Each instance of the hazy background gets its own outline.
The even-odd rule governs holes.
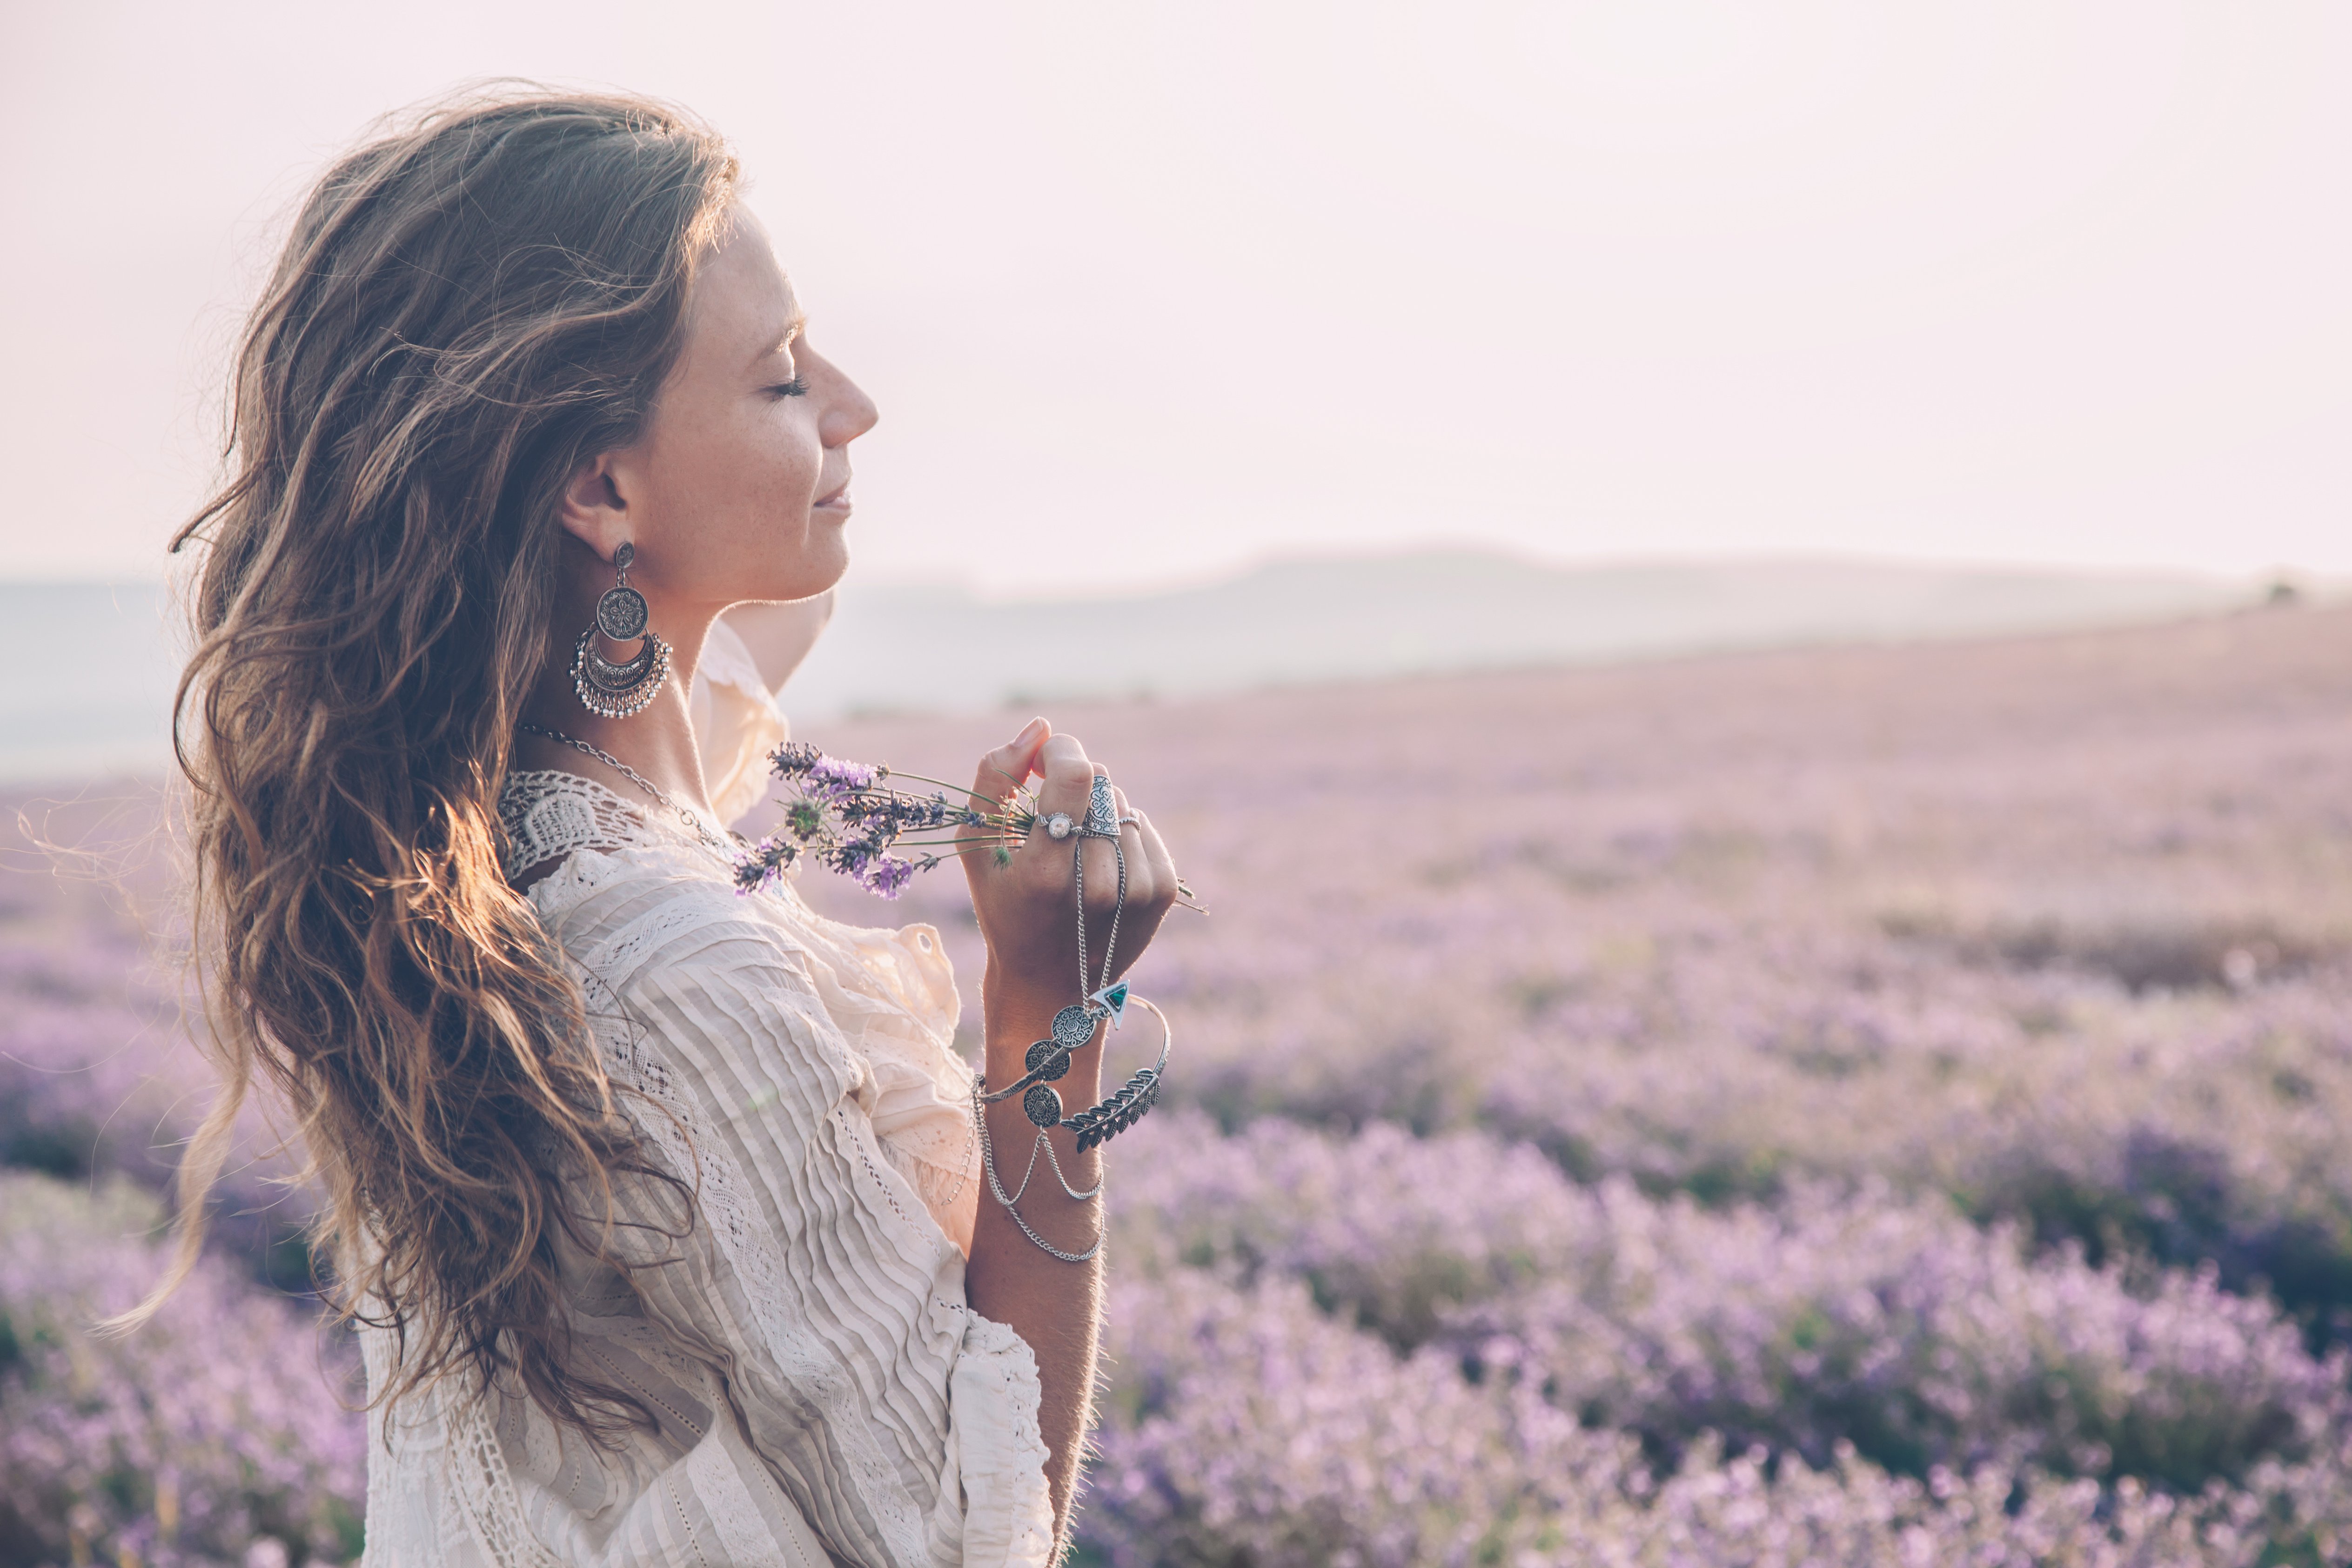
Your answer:
[[[160,544],[207,486],[226,354],[289,202],[382,112],[498,72],[635,87],[690,103],[735,138],[825,348],[872,388],[886,418],[857,449],[856,557],[833,630],[783,695],[801,732],[833,752],[946,778],[1035,710],[1083,735],[1164,829],[1213,917],[1172,916],[1136,976],[1180,1034],[1161,1109],[1118,1146],[1102,1421],[1077,1560],[1123,1568],[1477,1562],[2094,1562],[2195,1568],[2352,1563],[2352,5],[2126,4],[1069,4],[63,5],[0,0],[0,627],[32,665],[0,684],[0,1568],[69,1561],[331,1564],[360,1555],[366,1421],[329,1385],[354,1359],[310,1327],[304,1194],[238,1153],[198,1274],[149,1333],[92,1337],[162,1272],[160,1204],[214,1078],[194,1051],[184,891],[157,777],[173,658]],[[961,878],[941,869],[889,907],[816,873],[800,889],[837,917],[929,922],[967,987],[960,1047],[977,1049],[982,944]]]
[[[133,584],[159,574],[162,542],[213,472],[222,367],[287,208],[328,158],[392,109],[494,74],[634,87],[691,105],[735,139],[824,349],[866,382],[886,416],[857,449],[858,552],[841,626],[921,625],[923,604],[1161,595],[1225,582],[1255,563],[1482,549],[1526,564],[1872,561],[2049,570],[2115,615],[2112,574],[2207,574],[2189,598],[2243,598],[2276,570],[2351,571],[2352,222],[2341,190],[2352,138],[2352,10],[2323,5],[1559,4],[1539,5],[12,5],[0,54],[0,333],[12,374],[0,382],[0,581]],[[1770,637],[1908,633],[1873,584],[1849,576],[1835,616],[1780,616]],[[1738,619],[1674,637],[1571,637],[1587,655],[1758,640]],[[1425,644],[1436,666],[1504,656],[1376,628],[1367,645]],[[43,659],[78,661],[106,624],[72,618]],[[1330,647],[1251,668],[1281,678],[1328,673]],[[837,707],[898,703],[880,686],[824,698]],[[1333,614],[1366,626],[1394,608],[1377,595]],[[1656,617],[1621,595],[1618,619],[1641,629]],[[1344,595],[1351,567],[1306,593]],[[1040,685],[1009,666],[982,685]],[[1550,632],[1509,657],[1551,657]]]

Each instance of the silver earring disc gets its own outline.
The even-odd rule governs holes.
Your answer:
[[[656,658],[656,643],[649,637],[637,654],[626,661],[618,663],[604,658],[592,646],[587,649],[585,669],[591,681],[607,691],[621,692],[635,687],[650,673]]]
[[[597,628],[609,639],[618,642],[633,641],[644,634],[649,619],[648,605],[643,595],[633,588],[618,584],[600,596],[596,609]]]
[[[586,710],[606,718],[627,718],[648,707],[664,689],[670,668],[670,650],[659,638],[648,633],[644,650],[625,667],[614,665],[594,653],[593,644],[598,629],[593,626],[580,633],[572,667],[575,694]],[[642,667],[642,672],[632,686],[601,680],[597,665],[616,672]]]

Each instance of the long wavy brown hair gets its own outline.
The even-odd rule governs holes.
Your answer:
[[[324,1198],[313,1253],[332,1262],[327,1299],[342,1314],[397,1329],[401,1358],[379,1401],[457,1373],[477,1390],[517,1382],[558,1418],[600,1434],[646,1415],[621,1390],[586,1378],[568,1362],[555,1252],[563,1234],[602,1256],[615,1173],[647,1175],[588,1034],[583,998],[502,868],[498,798],[518,717],[547,655],[559,565],[558,492],[581,463],[635,438],[679,350],[695,268],[722,226],[739,176],[724,142],[679,111],[644,100],[500,89],[436,107],[341,158],[308,195],[245,335],[234,376],[226,484],[173,541],[205,551],[194,596],[195,649],[177,692],[177,743],[186,780],[209,1041],[227,1084],[182,1164],[180,1261],[155,1302],[188,1268],[239,1109],[257,1089],[283,1097]],[[604,1180],[604,1220],[580,1199]]]

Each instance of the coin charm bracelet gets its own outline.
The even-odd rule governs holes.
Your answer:
[[[1082,1264],[1099,1253],[1101,1238],[1079,1254],[1055,1247],[1036,1233],[1016,1205],[1026,1191],[1041,1150],[1067,1197],[1089,1202],[1101,1192],[1101,1180],[1084,1191],[1071,1187],[1047,1135],[1057,1127],[1073,1132],[1079,1152],[1098,1146],[1139,1120],[1157,1100],[1172,1040],[1172,1027],[1161,1009],[1113,979],[1115,952],[1128,887],[1128,868],[1119,832],[1138,817],[1119,817],[1108,775],[1095,774],[1084,819],[1075,823],[1064,813],[1039,818],[1037,828],[1053,840],[1073,840],[1080,1001],[1060,1008],[1051,1022],[1049,1036],[1027,1048],[1024,1075],[1001,1089],[989,1089],[984,1075],[974,1080],[973,1111],[988,1187],[1031,1243],[1063,1261]],[[1158,1018],[1163,1037],[1158,1059],[1097,1103],[1066,1117],[1061,1094],[1052,1085],[1068,1073],[1072,1054],[1090,1042],[1106,1020],[1116,1029],[1131,1004]],[[1097,974],[1089,955],[1082,854],[1088,837],[1108,840],[1118,869],[1117,894]],[[1016,1096],[1037,1134],[1020,1184],[1008,1194],[1000,1177],[984,1108]]]

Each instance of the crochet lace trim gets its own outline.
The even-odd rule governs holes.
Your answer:
[[[518,770],[509,773],[499,795],[499,812],[508,842],[504,870],[511,879],[531,868],[558,865],[581,850],[609,852],[633,847],[690,846],[707,847],[679,826],[673,828],[597,781],[563,770]]]

